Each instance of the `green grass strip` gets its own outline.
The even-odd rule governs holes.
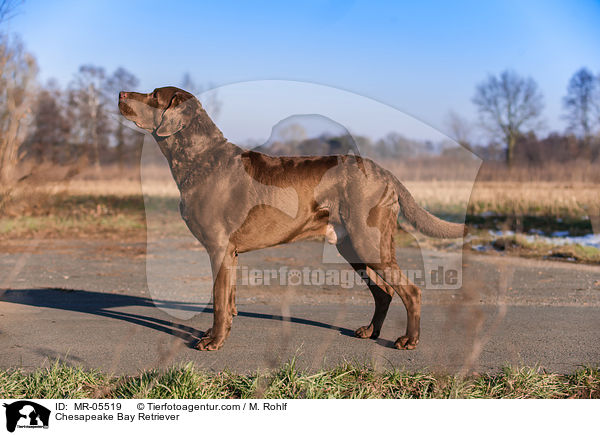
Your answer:
[[[368,366],[348,364],[314,373],[298,370],[293,360],[277,370],[263,373],[237,374],[227,371],[215,373],[197,369],[191,363],[162,370],[145,371],[135,376],[110,376],[94,370],[87,370],[60,363],[28,373],[18,369],[0,371],[0,398],[143,398],[188,399],[249,398],[312,398],[316,399],[339,398],[566,398],[600,398],[600,368],[583,367],[570,374],[549,373],[538,367],[506,367],[496,374],[485,374],[462,377],[452,375],[394,370],[378,371]]]

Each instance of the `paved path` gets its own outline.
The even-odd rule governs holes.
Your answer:
[[[193,290],[207,281],[194,270],[202,270],[201,250],[176,239],[165,241],[180,270],[176,278],[168,278],[173,297],[160,300],[147,289],[144,244],[82,241],[27,242],[6,244],[0,255],[0,298],[0,366],[31,369],[52,363],[56,359],[120,374],[187,361],[212,370],[230,369],[243,372],[273,368],[295,356],[299,366],[313,370],[346,361],[367,362],[381,368],[431,369],[455,372],[467,367],[479,371],[494,372],[506,364],[539,364],[552,371],[569,372],[581,364],[600,365],[600,270],[596,267],[555,262],[477,255],[465,256],[462,290],[425,290],[421,341],[417,351],[399,351],[390,347],[405,328],[405,311],[396,297],[379,340],[360,340],[351,336],[353,329],[367,322],[372,314],[372,299],[363,286],[343,290],[336,286],[239,286],[238,291],[239,316],[234,319],[232,334],[221,351],[207,353],[194,350],[193,345],[212,320],[211,306],[193,298]],[[240,264],[250,267],[267,264],[292,267],[319,267],[321,243],[307,242],[266,250],[240,257]],[[419,267],[419,257],[414,249],[399,251],[400,263]]]

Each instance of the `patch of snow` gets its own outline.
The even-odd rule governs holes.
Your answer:
[[[494,237],[513,236],[515,235],[515,232],[510,230],[505,231],[499,230],[489,230],[489,234],[493,236]]]
[[[575,244],[592,247],[600,249],[600,234],[591,233],[583,236],[571,237],[568,231],[559,231],[553,232],[551,236],[544,236],[540,234],[542,232],[535,231],[535,234],[523,234],[523,236],[529,243],[542,242],[553,245],[558,246]],[[496,231],[490,230],[489,234],[496,238],[504,236],[512,236],[516,234],[512,231]]]

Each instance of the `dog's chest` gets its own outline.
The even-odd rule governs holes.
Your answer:
[[[189,218],[183,199],[180,199],[179,206],[180,214],[184,221],[187,221]]]

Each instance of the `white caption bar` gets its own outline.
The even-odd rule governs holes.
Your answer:
[[[93,433],[128,434],[142,430],[145,435],[156,434],[164,435],[169,430],[192,430],[206,433],[211,430],[227,430],[219,433],[260,434],[278,434],[301,431],[310,434],[330,433],[363,434],[388,428],[405,433],[414,433],[468,434],[545,433],[579,433],[591,429],[599,404],[597,400],[320,400],[266,400],[250,399],[228,400],[20,400],[0,399],[5,406],[1,411],[2,429],[14,434],[72,434]]]

